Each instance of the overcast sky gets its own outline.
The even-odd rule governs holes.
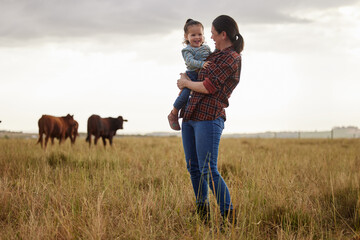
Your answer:
[[[210,37],[211,21],[220,14],[231,15],[237,22],[245,41],[241,79],[230,100],[224,133],[239,133],[269,131],[299,131],[328,130],[336,126],[360,126],[360,0],[304,0],[300,1],[270,0],[219,1],[211,0],[188,1],[142,0],[125,1],[117,0],[16,0],[0,0],[0,121],[0,130],[37,132],[37,121],[43,113],[62,117],[70,112],[79,123],[80,132],[86,132],[87,118],[92,114],[98,114],[103,117],[116,117],[121,115],[128,120],[119,134],[144,133],[162,131],[173,131],[168,127],[167,116],[178,93],[176,82],[180,73],[186,70],[181,54],[183,35],[183,25],[188,17],[201,21],[205,28],[206,43],[214,50],[214,44]]]

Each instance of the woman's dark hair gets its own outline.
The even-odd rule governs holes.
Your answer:
[[[225,15],[219,15],[212,23],[212,24],[215,29],[218,33],[226,32],[227,36],[233,44],[233,46],[236,52],[241,53],[244,47],[244,42],[243,38],[239,32],[238,26],[235,20],[229,16]]]
[[[198,21],[191,19],[187,19],[187,20],[184,26],[184,34],[187,34],[188,33],[188,29],[190,26],[199,25],[203,28],[201,29],[204,29],[203,24]],[[189,44],[189,41],[185,39],[183,43],[188,44]]]

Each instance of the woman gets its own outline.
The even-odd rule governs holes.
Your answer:
[[[185,108],[183,108],[179,116],[183,118],[182,127],[182,135],[183,145],[187,166],[191,179],[196,199],[197,212],[202,220],[208,221],[210,213],[208,195],[208,185],[216,197],[222,215],[224,219],[229,218],[230,222],[234,223],[235,219],[235,211],[232,204],[228,187],[218,171],[217,166],[217,161],[220,139],[226,118],[225,109],[229,105],[228,100],[232,92],[239,82],[240,78],[241,64],[241,56],[240,54],[243,49],[244,43],[243,39],[239,32],[237,24],[231,17],[225,15],[221,15],[214,20],[212,24],[211,37],[214,41],[216,50],[206,59],[212,63],[205,69],[201,69],[198,75],[199,82],[190,81],[186,74],[182,74],[177,84],[180,89],[187,88],[191,89],[192,93]]]

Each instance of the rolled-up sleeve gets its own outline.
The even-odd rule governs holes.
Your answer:
[[[215,93],[217,89],[210,80],[209,78],[205,78],[205,80],[203,82],[204,87],[207,89],[210,94],[211,94]]]

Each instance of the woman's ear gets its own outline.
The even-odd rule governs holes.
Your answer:
[[[225,40],[227,36],[227,35],[225,31],[222,31],[221,33],[221,37]]]

